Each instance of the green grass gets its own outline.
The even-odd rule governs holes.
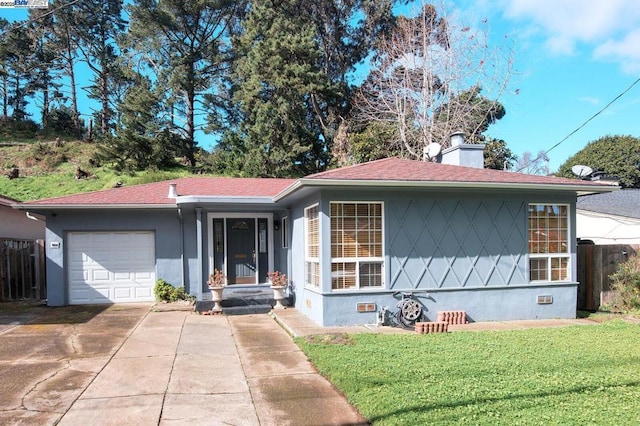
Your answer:
[[[98,166],[90,164],[95,150],[95,144],[83,142],[66,142],[59,146],[49,142],[32,142],[0,147],[0,181],[0,194],[21,201],[29,201],[37,199],[112,188],[119,182],[128,186],[188,176],[190,171],[185,167],[178,166],[165,170],[152,170],[128,174],[117,173],[107,166]],[[14,167],[19,167],[20,178],[11,180],[4,175]],[[90,173],[91,177],[87,179],[75,179],[75,174],[78,167]]]
[[[353,335],[349,339],[299,338],[297,342],[322,374],[329,378],[372,424],[389,425],[444,424],[511,425],[570,424],[627,425],[640,425],[640,326],[614,320],[597,325],[495,332],[463,332],[422,335],[413,334],[401,335],[366,334]]]

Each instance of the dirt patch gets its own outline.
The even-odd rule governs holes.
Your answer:
[[[305,339],[308,342],[314,344],[339,345],[353,345],[354,343],[353,338],[349,334],[343,333],[337,334],[322,334],[306,336]]]

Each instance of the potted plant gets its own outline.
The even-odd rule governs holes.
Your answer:
[[[214,302],[214,307],[212,308],[212,312],[222,312],[222,308],[221,303],[223,299],[223,290],[226,285],[226,277],[220,269],[214,269],[214,272],[210,274],[207,283],[212,295],[212,299]]]
[[[274,299],[276,303],[273,309],[283,309],[286,307],[281,303],[285,298],[284,292],[287,287],[288,283],[287,276],[279,271],[272,272],[268,272],[267,275],[269,280],[270,286],[274,293]]]

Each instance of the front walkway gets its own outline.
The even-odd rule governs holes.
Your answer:
[[[367,424],[365,420],[328,381],[321,377],[285,331],[269,315],[221,316],[201,316],[189,311],[150,312],[131,334],[110,361],[63,416],[59,425],[90,424],[94,425],[115,424],[159,425],[172,423],[189,424],[279,425],[346,425]]]

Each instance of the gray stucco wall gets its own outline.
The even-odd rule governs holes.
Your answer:
[[[128,210],[104,210],[91,212],[69,211],[59,211],[48,215],[47,220],[46,240],[47,262],[47,303],[51,306],[62,306],[68,303],[66,267],[66,240],[68,231],[155,231],[156,278],[161,278],[177,286],[181,285],[183,273],[180,251],[181,247],[180,243],[181,239],[180,220],[176,210],[161,210],[150,211]]]
[[[395,312],[398,298],[393,296],[393,291],[412,291],[421,302],[428,319],[434,320],[438,310],[466,310],[470,319],[476,321],[575,317],[577,283],[529,283],[527,220],[529,203],[569,203],[571,212],[575,212],[575,196],[561,194],[506,191],[500,196],[490,192],[436,191],[391,191],[382,189],[351,191],[324,191],[305,200],[293,210],[294,221],[293,242],[292,264],[296,295],[296,307],[318,323],[325,326],[353,324],[376,323],[377,312],[357,313],[356,303],[375,303],[378,309],[384,306]],[[379,201],[384,203],[385,285],[383,289],[331,291],[330,270],[329,205],[330,201]],[[321,248],[322,286],[318,290],[304,287],[304,207],[320,202]],[[551,295],[554,303],[541,305],[536,301],[538,295]],[[575,244],[572,245],[571,271],[575,281],[576,273]],[[575,241],[575,223],[570,222],[570,241]]]

